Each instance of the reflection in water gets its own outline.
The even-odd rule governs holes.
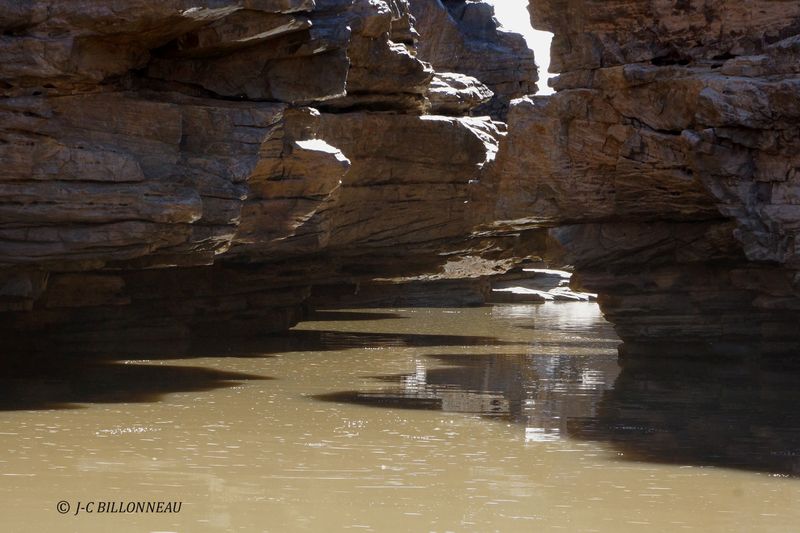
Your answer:
[[[201,392],[223,387],[232,387],[245,380],[267,380],[267,376],[196,367],[146,364],[155,361],[203,358],[266,358],[285,353],[315,351],[333,351],[357,347],[380,348],[513,345],[522,343],[502,340],[492,336],[408,333],[382,333],[319,329],[292,331],[257,340],[207,340],[188,349],[154,346],[139,348],[132,354],[126,350],[121,353],[107,352],[76,353],[75,347],[41,353],[5,353],[0,360],[0,410],[71,408],[82,403],[156,402],[163,394],[185,391]],[[318,321],[361,321],[373,316],[375,321],[392,319],[403,320],[402,316],[394,313],[331,311],[319,311],[312,317]]]
[[[800,476],[800,389],[798,385],[800,374],[796,365],[780,364],[776,361],[736,362],[655,359],[643,361],[628,361],[613,388],[603,396],[597,416],[576,418],[569,423],[569,435],[576,438],[613,443],[627,460],[729,467]]]
[[[598,356],[587,355],[581,356],[518,354],[435,354],[427,357],[448,366],[427,368],[425,361],[417,361],[415,373],[375,377],[380,381],[397,382],[398,386],[376,390],[338,392],[316,396],[321,400],[384,407],[439,410],[451,412],[476,414],[525,425],[527,440],[542,440],[556,438],[566,430],[566,422],[573,417],[590,417],[594,415],[595,406],[602,393],[614,380],[618,371],[617,362],[606,354]]]
[[[375,311],[364,312],[337,310],[317,310],[311,312],[310,320],[317,321],[334,321],[338,322],[359,321],[395,320],[406,318],[399,314],[392,312],[388,312],[384,313]]]
[[[225,532],[232,531],[594,531],[620,533],[648,531],[795,531],[800,519],[800,480],[761,473],[797,473],[796,371],[752,366],[654,363],[617,367],[616,338],[594,304],[555,304],[454,309],[336,310],[321,313],[284,335],[246,343],[206,343],[187,352],[148,349],[129,361],[120,353],[105,353],[96,358],[74,359],[52,353],[42,360],[4,358],[0,388],[0,497],[4,501],[3,532],[78,531],[89,533],[159,531]],[[58,515],[54,503],[64,500],[164,500],[184,502],[180,515]],[[81,404],[82,409],[46,409]],[[695,468],[707,464],[734,468]]]
[[[531,313],[531,306],[496,306],[491,314],[506,321],[532,317],[534,325],[518,324],[517,328],[595,334],[591,337],[561,336],[556,339],[535,338],[525,353],[481,354],[470,353],[432,354],[416,361],[414,373],[374,376],[373,380],[397,384],[390,387],[335,392],[317,395],[318,400],[387,408],[420,409],[473,414],[523,425],[527,441],[550,441],[565,437],[609,443],[618,448],[622,460],[736,468],[800,476],[800,390],[796,385],[800,379],[800,368],[772,362],[669,360],[658,359],[630,361],[620,371],[615,359],[599,349],[615,342],[598,334],[596,306],[565,306],[562,313]],[[573,351],[582,348],[596,351],[579,355]]]
[[[506,320],[525,319],[525,323],[519,325],[526,327],[580,332],[587,335],[588,339],[596,341],[605,339],[619,342],[616,337],[608,333],[609,329],[601,326],[606,324],[598,305],[583,305],[553,304],[559,307],[541,306],[531,309],[531,305],[497,305],[492,308],[492,316],[500,320]],[[600,333],[600,335],[588,335],[591,333]],[[552,309],[557,309],[556,313]]]
[[[51,409],[63,409],[76,407],[83,403],[108,403],[155,402],[167,393],[208,391],[218,388],[235,386],[246,380],[266,380],[270,377],[197,367],[143,364],[100,363],[82,360],[67,361],[39,360],[36,365],[15,365],[13,369],[6,366],[0,378],[0,410]]]
[[[533,330],[536,334],[527,338],[522,353],[477,353],[470,351],[463,353],[430,354],[415,360],[415,371],[411,373],[375,376],[374,380],[399,384],[388,388],[334,392],[315,396],[318,400],[388,408],[420,409],[473,414],[523,425],[526,442],[556,440],[566,432],[568,419],[579,417],[593,417],[597,403],[604,391],[611,386],[618,372],[615,347],[619,342],[595,305],[556,304],[543,306],[531,305],[497,305],[490,309],[492,322],[513,324],[515,331]],[[497,346],[499,342],[483,337],[469,337],[474,345]],[[446,345],[465,344],[450,342]]]

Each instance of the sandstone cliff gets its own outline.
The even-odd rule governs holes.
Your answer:
[[[800,6],[788,1],[762,0],[741,4],[688,0],[533,0],[533,25],[555,33],[552,69],[561,73],[552,97],[532,97],[537,76],[532,55],[520,37],[498,31],[488,5],[470,0],[139,0],[119,2],[37,0],[24,3],[0,0],[0,150],[5,172],[0,182],[0,307],[3,339],[120,341],[121,336],[146,340],[186,338],[189,334],[256,333],[285,328],[300,318],[302,304],[313,285],[394,277],[460,278],[490,273],[530,254],[548,252],[556,263],[576,266],[575,283],[596,293],[631,353],[718,354],[795,351],[800,341],[800,224],[799,96]]]
[[[145,339],[176,339],[194,331],[212,335],[224,329],[250,333],[286,328],[300,317],[300,306],[313,283],[365,279],[379,274],[436,272],[450,255],[491,245],[470,238],[480,218],[490,213],[491,200],[480,177],[497,152],[504,128],[490,119],[430,115],[430,111],[466,116],[493,94],[480,82],[461,74],[438,74],[417,56],[417,35],[407,0],[169,0],[38,2],[0,2],[0,156],[5,165],[0,194],[0,310],[4,311],[4,334],[47,332],[46,338],[112,340],[124,335]]]
[[[552,227],[551,235],[566,251],[565,261],[576,265],[582,286],[600,293],[603,310],[616,326],[629,352],[653,353],[660,346],[667,352],[690,356],[704,350],[722,354],[797,350],[800,311],[800,225],[800,131],[798,125],[800,94],[800,4],[771,0],[744,3],[656,0],[637,2],[595,2],[588,0],[533,0],[533,25],[554,32],[552,70],[559,72],[555,96],[514,100],[509,115],[509,136],[499,154],[497,219],[515,227]]]

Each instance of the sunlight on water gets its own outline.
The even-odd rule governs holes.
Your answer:
[[[452,309],[325,310],[286,334],[267,340],[198,348],[197,356],[171,359],[144,354],[133,360],[73,361],[51,360],[56,372],[28,368],[7,374],[0,381],[0,494],[4,502],[3,531],[147,532],[152,531],[551,531],[792,531],[800,521],[798,417],[784,406],[796,405],[795,381],[788,375],[735,368],[635,368],[619,373],[614,332],[593,304],[573,303]],[[75,507],[80,502],[181,501],[178,514],[57,513],[56,503],[63,500]]]

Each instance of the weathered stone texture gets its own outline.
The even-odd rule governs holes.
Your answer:
[[[442,72],[436,73],[429,86],[427,96],[430,102],[430,111],[435,114],[460,116],[469,115],[473,110],[490,101],[494,93],[480,81],[473,77],[458,73]]]
[[[243,201],[248,193],[247,181],[261,158],[270,156],[258,150],[280,127],[285,106],[281,104],[242,104],[202,100],[169,93],[152,94],[117,92],[48,98],[22,97],[0,101],[3,118],[0,149],[8,166],[0,187],[3,225],[0,239],[0,265],[54,265],[57,269],[93,268],[114,262],[136,259],[158,267],[159,256],[166,256],[165,265],[173,264],[172,256],[182,256],[181,264],[208,264],[228,246],[238,224]]]
[[[497,151],[501,132],[490,119],[426,116],[433,68],[415,56],[417,35],[406,0],[300,0],[65,2],[0,2],[0,153],[5,169],[0,181],[0,310],[4,311],[3,336],[47,330],[55,339],[103,341],[123,335],[152,340],[220,330],[265,331],[285,328],[300,317],[300,306],[313,283],[368,278],[383,272],[434,271],[447,261],[441,250],[462,251],[477,222],[470,216],[471,202],[481,199],[480,213],[489,213],[490,199],[480,194],[482,173]],[[492,95],[479,81],[451,74],[454,89],[435,102],[434,108],[451,113],[472,109]]]
[[[357,248],[363,251],[401,246],[421,247],[435,254],[448,241],[469,236],[476,225],[474,199],[478,198],[480,169],[494,159],[499,143],[500,133],[494,123],[485,119],[427,116],[421,117],[350,113],[323,116],[322,136],[336,138],[345,153],[352,154],[353,165],[343,186],[342,200],[336,210],[333,236],[331,244],[332,248]],[[365,130],[371,133],[367,136],[362,135]]]
[[[437,72],[458,72],[474,77],[487,86],[494,94],[493,100],[480,108],[474,113],[490,113],[494,118],[504,119],[510,99],[536,93],[538,76],[534,55],[521,35],[498,30],[498,22],[494,18],[494,7],[484,2],[461,0],[416,0],[411,2],[411,10],[417,21],[416,27],[420,34],[419,57],[431,63]]]
[[[148,340],[227,330],[251,332],[286,327],[298,318],[310,285],[443,273],[450,279],[470,277],[470,263],[507,267],[517,258],[550,250],[579,271],[573,282],[596,292],[631,352],[652,352],[652,341],[719,353],[797,350],[800,313],[800,66],[800,7],[794,2],[763,0],[742,3],[689,0],[533,0],[533,23],[554,32],[553,69],[560,72],[554,97],[535,97],[535,58],[520,36],[499,31],[487,3],[462,0],[286,0],[0,2],[0,288],[1,334],[53,332],[52,338],[110,340],[122,333]],[[476,116],[507,117],[508,125]]]
[[[586,0],[533,0],[534,25],[555,32],[552,69],[560,72],[555,96],[519,99],[511,104],[508,137],[498,156],[497,209],[495,219],[511,227],[559,227],[550,233],[566,252],[565,261],[577,266],[583,286],[600,293],[605,313],[617,326],[629,352],[653,353],[657,346],[682,345],[684,356],[708,350],[719,354],[792,351],[799,345],[796,324],[800,318],[798,211],[800,132],[797,127],[800,92],[796,56],[800,19],[800,8],[797,3],[774,1],[740,3],[691,1],[597,2]]]
[[[534,27],[555,33],[551,66],[553,72],[572,72],[644,62],[659,64],[676,64],[723,59],[730,56],[746,56],[761,53],[766,45],[797,35],[799,30],[800,6],[795,2],[780,0],[754,0],[742,2],[691,0],[532,0]]]

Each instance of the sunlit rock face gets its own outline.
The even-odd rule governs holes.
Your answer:
[[[142,339],[176,339],[195,331],[212,335],[224,331],[260,332],[286,328],[297,320],[311,284],[342,279],[352,282],[386,273],[436,272],[450,255],[493,245],[469,240],[475,226],[493,213],[491,197],[481,178],[498,151],[503,128],[488,118],[463,118],[492,96],[484,84],[463,74],[438,74],[416,55],[418,38],[407,0],[171,0],[0,2],[0,156],[5,166],[0,182],[0,305],[5,339],[15,332],[40,341],[43,330],[52,338],[115,341],[125,334]]]
[[[800,308],[800,130],[800,66],[800,6],[792,2],[759,0],[746,5],[694,1],[598,2],[586,0],[533,0],[534,25],[555,33],[552,69],[561,73],[553,97],[531,97],[537,78],[533,56],[521,37],[499,31],[487,3],[461,0],[277,0],[0,2],[0,158],[0,307],[3,338],[116,342],[125,336],[147,341],[183,338],[194,332],[250,334],[285,328],[298,320],[311,286],[420,275],[453,279],[484,275],[544,248],[546,230],[559,262],[577,267],[576,283],[595,293],[624,340],[626,353],[719,354],[793,351],[798,347]]]
[[[463,73],[480,80],[494,93],[494,97],[486,104],[478,108],[477,112],[504,120],[510,99],[536,93],[538,76],[534,55],[521,35],[500,30],[494,15],[494,6],[485,2],[470,0],[412,0],[411,7],[420,37],[418,52],[420,58],[431,63],[437,71]]]
[[[798,127],[800,92],[800,3],[764,0],[748,3],[687,1],[597,2],[585,0],[535,0],[531,3],[534,27],[554,32],[552,70],[562,73],[556,80],[557,95],[514,100],[509,115],[509,135],[498,156],[499,174],[496,219],[518,227],[558,227],[550,232],[566,253],[565,261],[577,266],[581,285],[600,294],[604,312],[616,325],[629,353],[651,354],[658,350],[689,356],[708,351],[722,354],[796,351],[800,310],[800,131]]]

